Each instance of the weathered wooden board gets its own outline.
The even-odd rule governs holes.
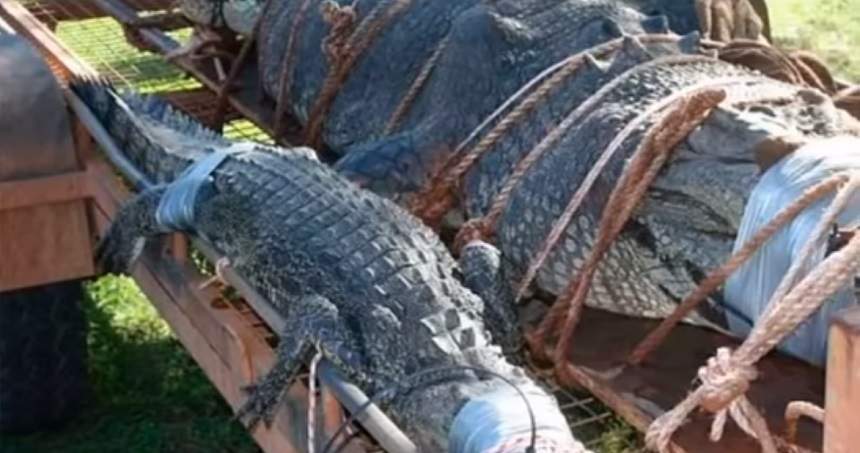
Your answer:
[[[62,95],[56,87],[54,76],[35,50],[25,40],[13,35],[0,34],[0,153],[0,262],[0,292],[47,283],[85,277],[93,274],[88,220],[84,200],[86,183],[76,158],[69,121]]]

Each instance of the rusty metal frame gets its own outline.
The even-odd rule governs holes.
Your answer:
[[[240,89],[229,86],[234,80],[222,80],[215,69],[207,64],[207,61],[199,61],[183,56],[173,61],[177,66],[190,74],[207,88],[218,94],[219,113],[223,114],[223,107],[229,106],[243,116],[253,122],[271,136],[285,144],[300,142],[300,133],[297,122],[288,118],[283,123],[287,125],[277,135],[274,129],[274,107],[264,106],[262,101],[265,97],[257,82],[260,76],[254,59],[241,59],[235,63],[240,65],[230,70],[240,84]],[[151,25],[146,25],[137,11],[124,0],[88,0],[126,27],[132,28],[139,42],[135,44],[164,55],[176,49],[180,44],[167,34],[166,29]],[[219,122],[223,122],[223,118],[219,118]]]

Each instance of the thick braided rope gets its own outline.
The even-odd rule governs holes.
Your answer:
[[[562,83],[574,74],[591,54],[587,50],[566,59],[563,66],[553,65],[553,75],[544,81],[547,71],[543,71],[534,78],[504,103],[490,117],[501,115],[502,109],[510,106],[512,99],[524,96],[526,87],[532,88],[534,79],[543,82],[495,126],[470,150],[460,157],[466,143],[474,139],[472,134],[452,152],[450,159],[432,179],[427,190],[418,194],[413,198],[411,210],[427,223],[434,224],[454,205],[457,189],[463,176],[492,146],[512,128],[532,112],[539,105]],[[478,128],[486,127],[489,123],[485,121]]]
[[[530,169],[550,146],[554,145],[557,139],[553,131],[545,140],[518,162],[515,168],[502,187],[493,199],[487,213],[482,217],[467,221],[460,232],[465,239],[480,238],[485,240],[493,235],[498,222],[508,205],[513,192]],[[536,268],[530,277],[523,281],[528,281],[522,289],[523,292],[536,274]],[[574,113],[569,120],[571,124],[577,122],[581,117]],[[628,127],[626,133],[618,135],[626,137],[634,130]],[[547,256],[535,260],[541,263],[537,265],[538,269]],[[702,88],[701,84],[689,88],[694,89]],[[466,243],[459,239],[455,244]],[[559,127],[563,126],[570,127],[563,123]],[[593,172],[595,177],[600,173]],[[708,82],[709,85],[718,81]],[[615,153],[611,150],[610,156]],[[739,80],[735,78],[732,82]],[[638,122],[636,126],[642,125]]]
[[[648,447],[666,453],[672,435],[695,408],[700,406],[717,415],[712,426],[712,440],[718,441],[727,418],[726,410],[745,432],[750,427],[766,452],[776,452],[773,439],[765,426],[761,426],[761,416],[744,395],[756,373],[752,366],[781,341],[829,297],[848,283],[860,269],[860,235],[856,235],[840,250],[832,254],[812,270],[796,285],[792,286],[801,271],[807,267],[816,249],[821,246],[829,228],[860,187],[860,173],[854,172],[837,194],[811,236],[770,300],[767,308],[741,346],[732,353],[728,348],[721,348],[698,373],[703,384],[677,406],[656,419],[648,429],[646,440]]]
[[[824,62],[811,52],[803,51],[795,51],[791,53],[791,57],[809,85],[817,88],[826,93],[833,95],[837,91],[835,83],[831,74]]]
[[[351,34],[341,50],[336,51],[319,94],[311,110],[305,134],[305,143],[312,147],[319,147],[322,133],[323,123],[337,95],[356,63],[362,55],[390,21],[412,4],[412,0],[391,0],[378,2],[365,19],[363,19]]]
[[[783,209],[751,238],[721,266],[712,272],[703,280],[699,284],[695,290],[682,301],[671,315],[666,318],[635,347],[628,360],[632,364],[639,364],[662,343],[674,327],[682,320],[711,293],[724,283],[735,271],[756,254],[760,247],[767,243],[774,235],[812,204],[835,190],[846,181],[846,177],[839,176],[823,181],[808,189],[795,201]]]
[[[278,94],[276,98],[276,109],[274,119],[274,134],[277,138],[282,132],[283,122],[286,106],[289,101],[294,66],[293,61],[295,58],[296,49],[298,42],[298,36],[304,25],[306,15],[312,0],[303,0],[299,7],[293,20],[287,38],[287,45],[282,59],[283,63],[279,77]]]
[[[841,285],[835,287],[815,304],[805,301],[797,307],[790,304],[797,296],[791,297],[800,290],[794,289],[795,283],[812,258],[816,249],[822,246],[833,224],[860,187],[860,172],[854,172],[837,193],[829,209],[822,217],[821,221],[799,254],[800,258],[795,260],[771,298],[771,301],[756,326],[738,350],[738,354],[742,357],[750,356],[752,364],[756,362],[778,344],[786,334],[790,333],[799,322],[813,312],[824,299],[837,290]],[[855,274],[853,273],[843,279],[853,278]],[[834,178],[843,177],[837,174]],[[773,332],[780,334],[778,338]],[[782,307],[796,308],[793,310]],[[764,325],[760,329],[757,325]],[[860,262],[852,264],[860,265]]]
[[[386,135],[393,133],[400,125],[429,79],[430,76],[435,68],[436,63],[443,53],[448,43],[448,38],[446,35],[437,45],[433,52],[424,64],[414,80],[387,122],[383,132]]]
[[[651,106],[619,133],[598,161],[590,170],[584,181],[580,185],[562,214],[555,222],[553,229],[545,240],[539,254],[535,256],[517,290],[517,299],[521,298],[558,242],[593,185],[607,163],[608,159],[635,129],[642,126],[649,116],[656,113],[668,103],[677,100],[678,96],[691,93],[704,88],[721,88],[730,89],[735,86],[743,86],[743,82],[761,80],[753,78],[727,78],[713,80],[686,88]],[[565,298],[558,298],[562,303],[555,303],[541,324],[529,337],[530,344],[535,347],[542,343],[548,333],[555,330],[561,320],[566,308]],[[758,94],[744,95],[744,99],[755,99],[759,100],[774,99],[784,99],[784,95],[767,92]]]
[[[317,376],[319,364],[323,357],[321,352],[317,352],[314,356],[310,364],[309,370],[308,393],[307,425],[308,453],[314,453],[316,445],[315,439],[316,431],[316,414],[317,392]]]
[[[687,93],[666,104],[664,113],[648,130],[642,142],[634,152],[608,199],[600,221],[599,234],[577,277],[573,278],[553,306],[568,307],[555,355],[556,368],[563,375],[566,368],[567,358],[572,346],[572,337],[593,276],[601,260],[625,225],[652,182],[678,144],[693,130],[701,124],[715,107],[727,97],[723,89],[710,87]],[[549,314],[539,328],[537,338],[541,344],[551,320]]]
[[[695,56],[678,56],[659,58],[650,62],[638,65],[624,72],[602,87],[576,108],[551,130],[549,134],[519,160],[512,173],[506,180],[499,192],[494,197],[489,210],[483,217],[472,219],[466,222],[455,240],[455,251],[473,239],[488,239],[494,234],[495,226],[508,204],[511,194],[528,171],[543,155],[560,141],[571,127],[575,125],[610,93],[629,78],[652,67],[663,64],[681,64],[693,61],[710,61],[709,57]],[[512,111],[512,115],[505,119],[479,143],[472,152],[481,154],[495,143],[494,133],[498,128],[501,135],[508,130],[501,126],[513,115]],[[529,269],[517,294],[519,300],[536,274],[536,270]],[[613,151],[605,158],[601,158],[589,174],[595,178],[602,170]],[[475,161],[462,163],[466,168],[461,169],[465,173]],[[576,63],[581,64],[591,54],[581,54],[583,58]],[[487,149],[480,145],[488,140]],[[584,185],[590,187],[589,183],[582,183],[579,193]],[[533,261],[543,261],[547,257],[539,258]],[[632,133],[633,128],[628,128],[628,134]],[[474,160],[478,159],[481,155],[475,155]]]
[[[432,177],[427,189],[414,196],[409,209],[429,224],[435,224],[454,205],[457,192],[464,176],[480,158],[496,145],[511,129],[522,121],[544,102],[554,90],[576,73],[588,59],[601,58],[622,48],[625,39],[634,39],[643,43],[676,42],[681,38],[676,36],[655,34],[615,39],[572,55],[546,69],[533,78],[503,103],[464,139],[451,154],[449,159],[437,174]],[[498,117],[503,117],[482,138],[474,147],[461,156],[468,145],[484,132]],[[507,115],[501,116],[515,104],[517,105]],[[521,102],[517,102],[525,96]]]
[[[727,62],[759,71],[768,76],[791,84],[802,85],[817,89],[831,96],[836,95],[836,86],[831,72],[823,62],[810,52],[797,51],[789,53],[766,43],[744,39],[736,39],[717,49],[718,58]]]
[[[764,43],[742,39],[737,39],[728,43],[717,51],[718,58],[724,61],[757,70],[770,77],[790,83],[797,84],[803,83],[803,77],[789,55]]]
[[[806,401],[791,401],[786,407],[785,413],[786,429],[785,439],[790,443],[796,443],[797,425],[800,418],[804,416],[812,419],[820,423],[824,423],[825,414],[825,410],[819,406]]]
[[[538,271],[543,265],[587,195],[610,160],[628,138],[655,114],[673,103],[702,89],[725,87],[760,80],[754,77],[741,78],[735,77],[715,79],[682,89],[652,104],[623,128],[601,154],[578,187],[562,214],[554,223],[549,235],[543,242],[531,262],[517,288],[516,297],[520,299],[536,276]],[[537,159],[560,139],[562,134],[561,127],[570,127],[581,119],[585,112],[598,103],[612,90],[622,83],[622,75],[596,93],[584,103],[552,132],[519,164],[515,172],[520,178]],[[503,209],[518,180],[511,177],[490,210],[496,216],[491,218],[494,224]],[[654,66],[666,64],[670,61],[684,62],[691,61],[689,57],[682,60],[672,57],[669,59],[658,59],[643,65],[636,66],[625,74],[632,74]],[[708,60],[707,57],[695,57],[695,60],[702,59]]]

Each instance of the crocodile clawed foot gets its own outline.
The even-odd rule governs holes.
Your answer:
[[[272,379],[267,376],[261,383],[244,386],[241,390],[248,395],[248,398],[236,413],[235,418],[244,424],[249,430],[255,428],[261,420],[267,428],[270,427],[275,415],[276,410],[286,386],[280,386],[276,379]]]

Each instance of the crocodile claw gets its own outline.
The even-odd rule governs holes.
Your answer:
[[[248,398],[239,409],[234,418],[244,424],[248,430],[254,429],[261,421],[267,428],[271,426],[277,408],[283,392],[283,388],[275,388],[274,383],[270,383],[271,379],[266,379],[262,384],[252,384],[242,387],[243,393],[247,394]]]

